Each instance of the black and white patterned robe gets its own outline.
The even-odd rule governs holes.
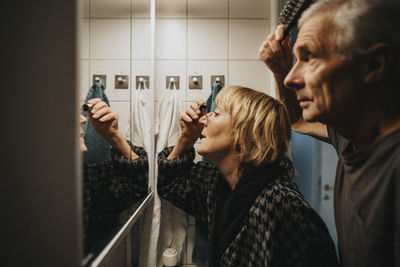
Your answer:
[[[318,215],[306,202],[294,183],[286,175],[275,178],[263,188],[253,202],[240,223],[239,228],[226,248],[216,260],[209,259],[210,266],[338,266],[337,258],[333,242],[324,223]],[[159,195],[196,218],[208,222],[210,237],[210,248],[219,249],[214,243],[213,230],[216,219],[221,214],[215,214],[217,203],[221,198],[217,194],[218,179],[224,179],[217,168],[205,162],[194,163],[194,149],[182,154],[173,160],[166,160],[173,148],[169,147],[158,154],[158,189]],[[233,212],[241,205],[240,201],[231,205]],[[256,175],[264,175],[261,169]],[[227,208],[227,204],[223,203],[222,207]],[[238,189],[240,181],[233,192]],[[232,217],[232,223],[236,219]],[[227,228],[221,228],[222,232]],[[210,250],[209,255],[214,253]]]
[[[134,146],[129,142],[131,149],[140,157],[134,160],[129,159],[113,149],[111,149],[111,160],[97,163],[83,165],[83,192],[84,214],[83,218],[85,229],[92,230],[100,229],[116,225],[117,214],[130,207],[140,199],[146,196],[148,192],[148,157],[146,151],[141,147]]]

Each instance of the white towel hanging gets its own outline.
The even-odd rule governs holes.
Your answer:
[[[149,94],[145,83],[139,83],[139,88],[136,90],[134,90],[133,98],[131,102],[132,103],[131,124],[131,139],[132,143],[138,146],[142,146],[145,150],[149,152],[151,148],[150,140],[151,124],[150,114],[151,114],[150,107],[151,109]]]

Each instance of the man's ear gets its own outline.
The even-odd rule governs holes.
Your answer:
[[[390,47],[388,44],[383,43],[379,43],[370,47],[367,52],[365,65],[364,68],[364,83],[371,84],[379,81],[384,78],[387,74],[391,65],[392,61]]]

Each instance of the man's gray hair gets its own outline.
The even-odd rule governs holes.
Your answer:
[[[398,29],[400,26],[400,0],[317,0],[302,14],[299,24],[300,28],[309,17],[316,13],[323,12],[330,12],[334,24],[333,35],[332,36],[336,42],[337,47],[342,54],[349,58],[356,56],[365,52],[373,45],[377,43],[386,43],[392,46],[393,57],[396,70],[395,69],[393,74],[397,79],[397,85],[400,85],[398,76],[400,76],[399,70],[400,60],[400,35]]]

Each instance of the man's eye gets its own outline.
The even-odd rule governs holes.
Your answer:
[[[307,55],[307,61],[309,61],[316,58],[315,57],[313,54],[309,53]]]

